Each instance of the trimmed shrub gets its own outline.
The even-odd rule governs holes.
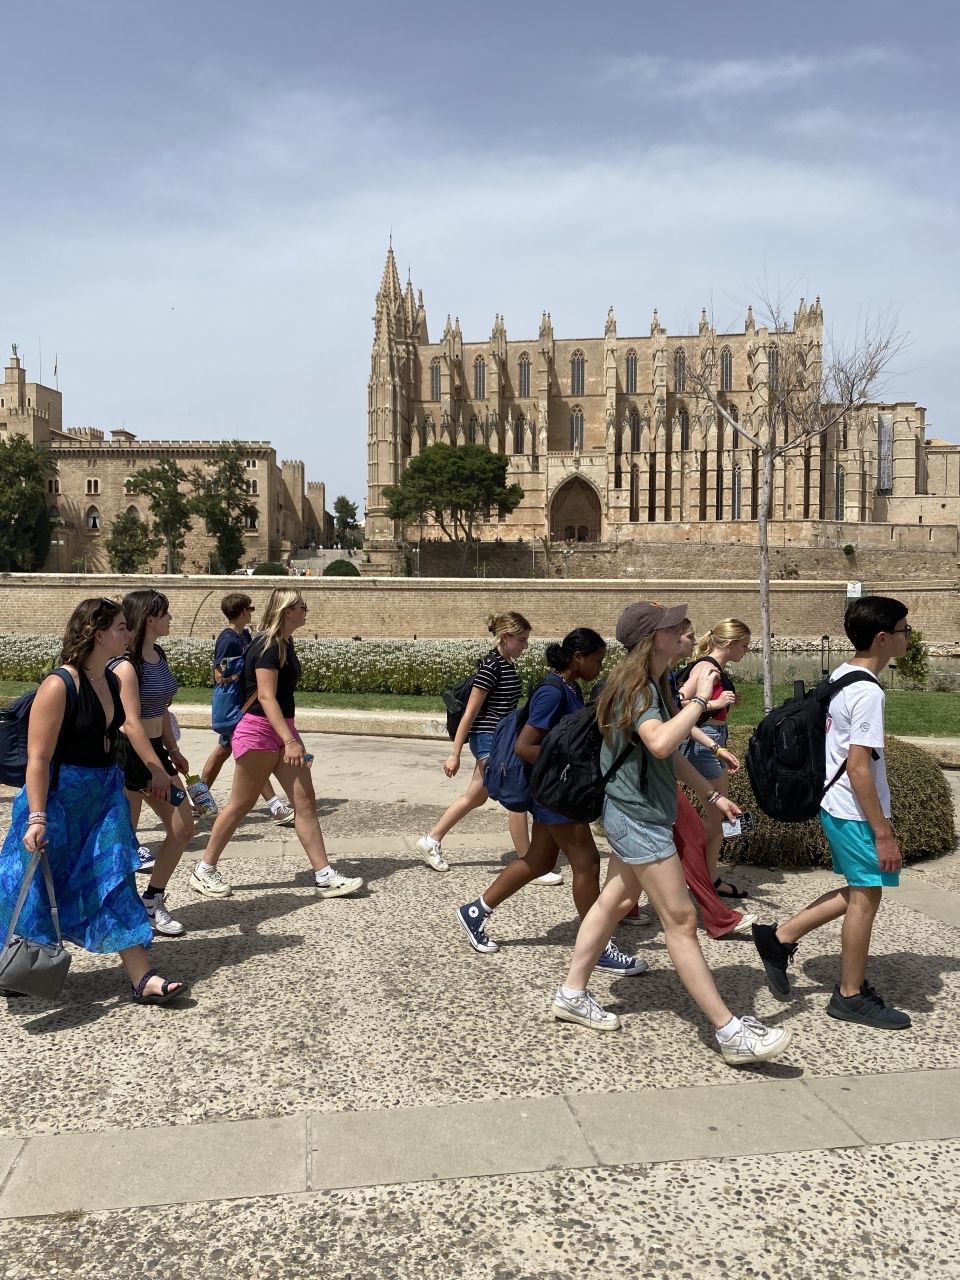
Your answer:
[[[323,569],[322,576],[360,576],[360,571],[352,561],[340,558],[331,562]]]
[[[287,568],[283,565],[275,562],[262,562],[253,569],[253,576],[289,576]]]
[[[854,544],[846,543],[843,548],[843,553],[849,557],[854,555],[856,550]]]
[[[892,824],[906,862],[949,853],[955,842],[954,812],[951,791],[934,757],[923,749],[888,735],[884,745],[891,794]],[[762,813],[756,804],[745,767],[730,779],[730,797],[744,810],[754,813],[755,826],[752,832],[729,843],[726,849],[738,863],[768,866],[831,866],[829,851],[818,819],[796,824],[777,823]],[[730,747],[740,760],[744,759],[750,728],[738,726],[730,729]]]
[[[914,682],[918,687],[922,687],[926,684],[929,672],[929,660],[926,646],[923,641],[922,631],[915,628],[908,637],[904,656],[896,662],[897,676],[906,681]]]

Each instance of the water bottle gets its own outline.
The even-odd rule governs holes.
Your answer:
[[[186,774],[187,791],[198,817],[211,817],[217,814],[218,806],[207,784],[201,780],[198,774]]]

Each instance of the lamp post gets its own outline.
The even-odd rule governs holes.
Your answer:
[[[821,638],[821,669],[823,678],[828,677],[830,670],[830,654],[831,648],[829,635],[823,635]]]

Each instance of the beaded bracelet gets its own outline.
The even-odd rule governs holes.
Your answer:
[[[715,790],[707,797],[706,804],[711,805],[715,804],[720,797],[719,791]]]
[[[35,823],[41,823],[45,825],[47,820],[47,815],[45,811],[35,811],[28,814],[28,825],[31,825]]]
[[[694,695],[687,700],[687,705],[695,703],[701,707],[703,711],[707,710],[707,701],[700,696]]]

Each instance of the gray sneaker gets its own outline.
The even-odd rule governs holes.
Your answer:
[[[581,996],[565,997],[559,988],[552,1004],[555,1019],[575,1023],[598,1031],[610,1031],[618,1029],[621,1025],[619,1017],[615,1014],[604,1010],[588,991]]]
[[[276,826],[290,826],[294,824],[295,818],[295,812],[292,806],[284,802],[280,802],[275,808],[271,809],[271,819]]]
[[[834,991],[826,1010],[827,1014],[834,1018],[880,1029],[893,1030],[906,1029],[912,1025],[910,1017],[902,1011],[886,1006],[873,987],[865,981],[859,992],[852,996],[846,997],[841,994],[839,985],[835,985]]]
[[[166,936],[177,937],[182,935],[186,932],[185,927],[168,912],[165,906],[165,896],[162,892],[151,896],[143,895],[142,900],[154,933]]]

